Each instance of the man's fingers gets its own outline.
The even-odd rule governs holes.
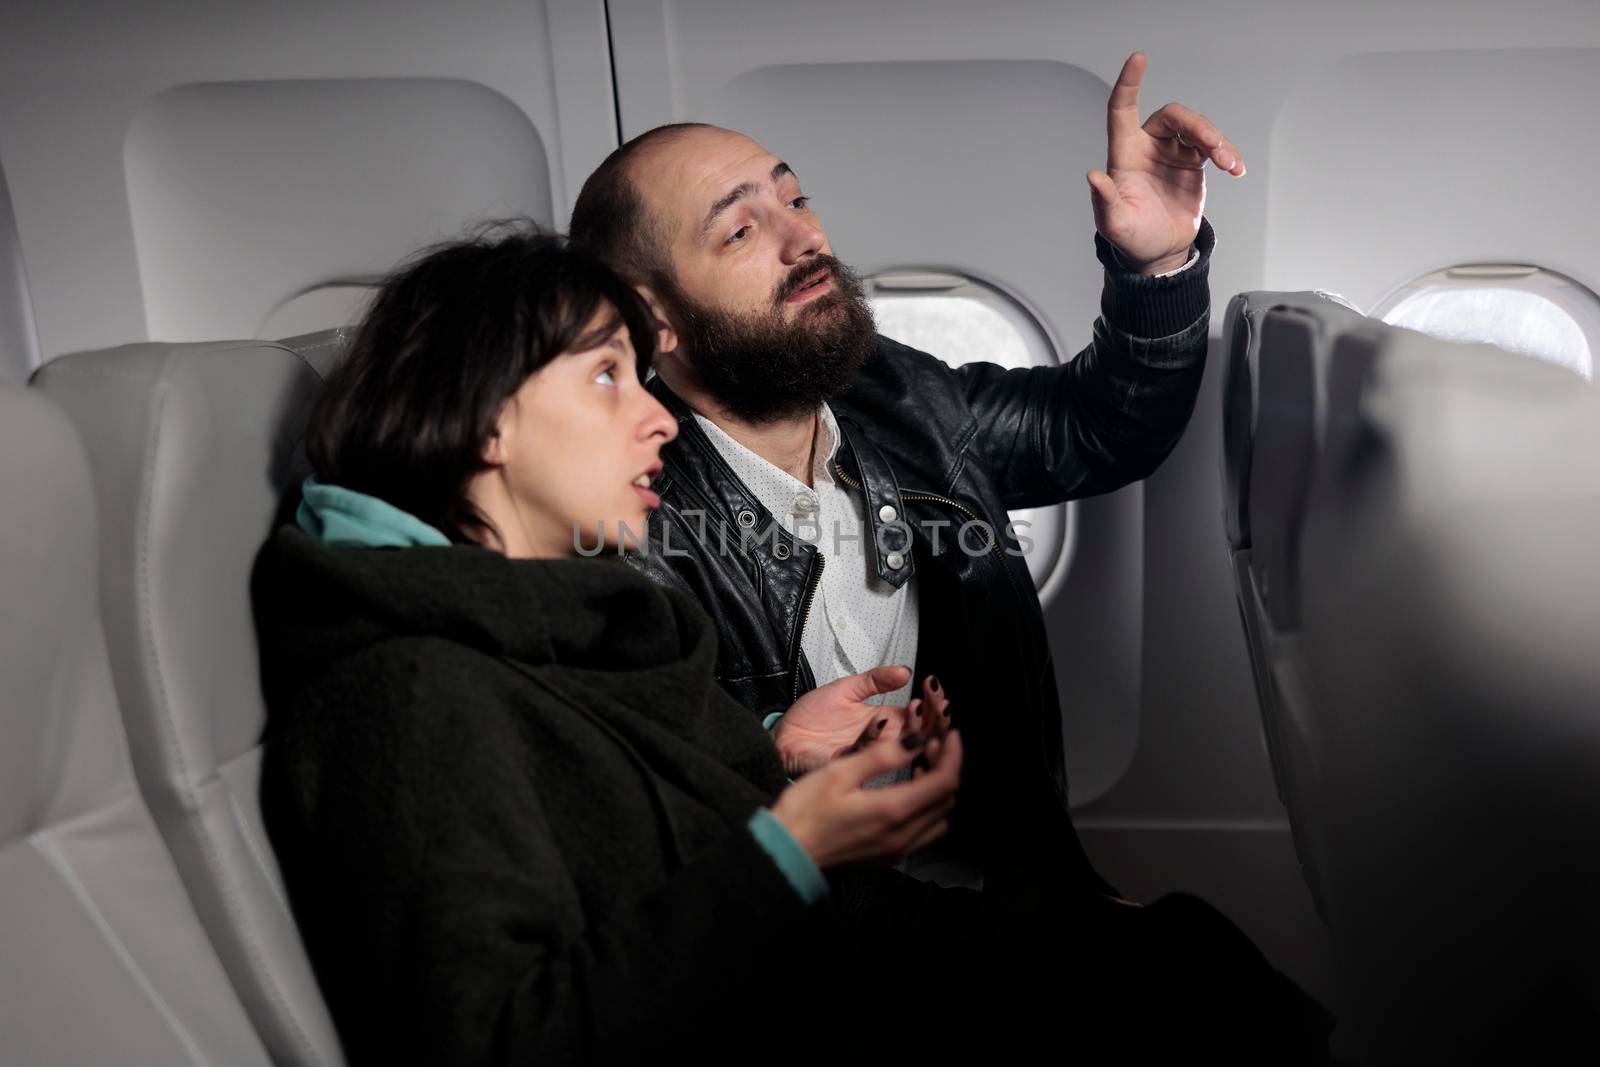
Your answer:
[[[1090,170],[1086,177],[1091,190],[1093,204],[1097,225],[1103,221],[1104,217],[1120,206],[1121,198],[1114,181],[1104,171]]]
[[[1134,52],[1125,62],[1109,97],[1107,116],[1107,133],[1110,141],[1139,131],[1139,91],[1147,65],[1147,58],[1143,52]]]
[[[893,692],[910,682],[912,670],[909,666],[899,665],[887,665],[878,667],[866,672],[874,688],[870,695]]]
[[[1096,229],[1110,241],[1115,244],[1127,237],[1127,211],[1112,179],[1104,171],[1088,171],[1087,179],[1091,189],[1092,206]]]
[[[1155,138],[1166,141],[1176,150],[1186,147],[1196,150],[1193,157],[1196,166],[1203,166],[1203,160],[1210,159],[1218,168],[1237,176],[1243,176],[1245,169],[1242,155],[1234,144],[1206,117],[1181,104],[1171,103],[1158,110],[1144,124],[1145,131]]]
[[[910,680],[911,668],[901,665],[888,665],[845,677],[828,684],[840,687],[851,700],[860,701],[879,694],[892,692],[904,685]]]

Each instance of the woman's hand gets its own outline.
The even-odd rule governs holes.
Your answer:
[[[864,789],[863,783],[898,769],[920,751],[924,739],[918,731],[894,737],[882,736],[857,752],[844,755],[813,771],[784,790],[770,810],[823,870],[852,862],[879,860],[896,861],[941,837],[948,830],[948,818],[954,807],[962,759],[960,735],[953,729],[943,736],[937,759],[928,770],[912,780],[874,789]]]
[[[944,737],[952,728],[953,719],[949,700],[936,677],[930,675],[924,679],[923,698],[913,700],[907,709],[911,728],[920,730],[925,739],[923,750],[913,761],[913,777],[926,773],[941,760]]]
[[[797,779],[856,746],[858,742],[897,737],[905,725],[906,708],[865,703],[868,698],[900,689],[910,678],[911,670],[904,666],[885,666],[839,679],[809,692],[787,710],[772,733],[787,775]]]

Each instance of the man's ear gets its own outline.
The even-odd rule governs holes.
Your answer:
[[[657,331],[657,355],[675,351],[678,346],[678,337],[664,306],[651,288],[645,285],[636,285],[636,290],[646,303],[654,320]]]

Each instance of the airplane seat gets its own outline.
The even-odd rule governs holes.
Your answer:
[[[1249,481],[1256,403],[1256,363],[1259,358],[1258,323],[1266,308],[1252,304],[1253,293],[1240,293],[1232,297],[1224,317],[1224,350],[1227,354],[1223,399],[1223,474],[1224,528],[1230,548],[1235,551],[1248,549],[1252,543],[1248,521]]]
[[[1310,825],[1315,819],[1316,745],[1305,701],[1299,645],[1300,624],[1297,558],[1304,497],[1317,450],[1328,335],[1366,319],[1352,308],[1322,293],[1248,292],[1231,299],[1224,326],[1228,362],[1224,393],[1224,523],[1230,546],[1238,604],[1256,684],[1263,733],[1280,800],[1284,803],[1305,879],[1320,914],[1323,910],[1322,889]]]
[[[172,1063],[260,1066],[270,1062],[197,919],[177,870],[137,789],[114,693],[100,614],[95,503],[84,451],[63,414],[39,394],[15,387],[0,390],[0,485],[8,510],[0,532],[0,627],[0,900],[0,960],[0,1056],[7,1064]]]
[[[261,817],[258,797],[264,712],[249,591],[249,573],[284,489],[304,476],[297,442],[321,379],[296,353],[266,341],[181,344],[147,343],[59,357],[37,371],[33,384],[65,410],[86,445],[98,499],[102,541],[101,596],[112,666],[139,785],[185,881],[200,918],[271,1057],[280,1064],[339,1064],[343,1055],[296,929]]]
[[[1486,346],[1464,346],[1376,324],[1338,339],[1329,379],[1327,439],[1308,500],[1302,565],[1306,680],[1322,737],[1324,804],[1317,824],[1331,923],[1337,935],[1348,1023],[1374,1063],[1555,1062],[1574,1039],[1592,1040],[1600,1008],[1600,923],[1592,913],[1600,878],[1600,641],[1593,607],[1600,602],[1600,392],[1563,369]]]
[[[354,336],[355,327],[337,327],[277,340],[275,343],[299,355],[324,381],[335,364],[344,356]]]
[[[1231,549],[1240,550],[1252,547],[1252,532],[1250,523],[1251,471],[1255,458],[1263,320],[1270,311],[1299,311],[1321,328],[1341,329],[1366,319],[1339,295],[1318,290],[1297,292],[1251,291],[1234,295],[1224,316],[1224,348],[1228,354],[1225,374],[1223,436],[1224,527]]]

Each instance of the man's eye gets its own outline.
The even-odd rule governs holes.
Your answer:
[[[731,244],[743,239],[750,227],[747,225],[740,228],[730,235],[725,243]]]
[[[597,374],[595,380],[607,385],[615,385],[616,381],[613,374],[616,368],[616,364],[608,364],[608,365]]]
[[[790,206],[800,209],[804,209],[809,204],[811,197],[805,195],[801,195],[790,201]]]

